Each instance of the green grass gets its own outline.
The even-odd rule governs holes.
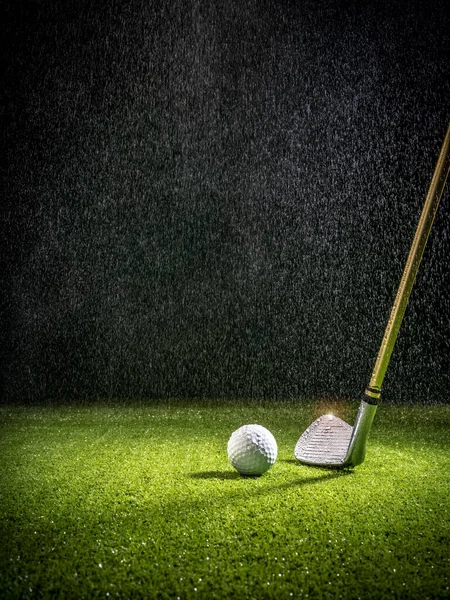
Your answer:
[[[0,408],[0,597],[127,598],[276,598],[450,598],[450,457],[448,453],[450,406],[402,408],[380,406],[371,434],[366,462],[352,472],[323,471],[298,464],[293,457],[294,444],[307,425],[328,408],[323,405],[296,406],[283,404],[220,406],[179,405],[4,407]],[[260,478],[241,478],[228,463],[226,445],[230,433],[242,424],[257,422],[270,429],[278,441],[279,453],[275,466]],[[358,405],[337,404],[334,412],[353,423]]]

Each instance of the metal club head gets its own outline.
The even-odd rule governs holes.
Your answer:
[[[327,414],[320,417],[309,426],[299,439],[295,447],[294,453],[296,458],[300,461],[309,465],[324,466],[339,466],[343,465],[348,449],[353,430],[353,427],[338,417],[331,414]]]
[[[309,426],[299,439],[294,450],[295,457],[304,464],[321,467],[333,467],[338,468],[353,467],[362,463],[365,457],[367,438],[376,410],[377,406],[363,401],[361,402],[354,428],[340,418],[330,414],[321,416]]]

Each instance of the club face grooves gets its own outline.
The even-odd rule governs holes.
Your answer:
[[[347,423],[338,417],[331,415],[323,415],[313,422],[303,434],[298,441],[294,451],[295,457],[301,462],[312,466],[335,467],[343,467],[352,436],[353,428]]]

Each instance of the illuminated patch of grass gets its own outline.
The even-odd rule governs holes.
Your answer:
[[[294,444],[305,428],[325,407],[310,405],[237,406],[162,405],[58,407],[4,407],[0,409],[0,598],[39,597],[260,598],[437,598],[450,596],[449,525],[450,520],[448,432],[450,407],[414,408],[380,406],[370,439],[366,462],[352,472],[319,470],[300,465],[293,457]],[[257,422],[271,430],[279,444],[279,457],[273,468],[261,478],[241,478],[229,465],[226,452],[227,437],[241,424]],[[340,415],[352,422],[357,406],[341,404]]]

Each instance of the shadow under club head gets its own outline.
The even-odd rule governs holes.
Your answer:
[[[328,467],[343,467],[348,451],[353,431],[353,427],[338,417],[330,414],[326,414],[321,416],[309,426],[299,439],[295,447],[294,453],[297,460],[308,465]]]

